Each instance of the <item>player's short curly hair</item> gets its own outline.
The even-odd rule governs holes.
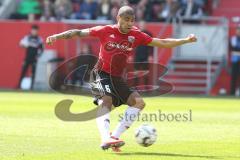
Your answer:
[[[118,12],[118,16],[128,16],[126,15],[130,16],[134,16],[135,15],[134,12],[133,8],[132,8],[129,6],[124,6],[120,8]]]

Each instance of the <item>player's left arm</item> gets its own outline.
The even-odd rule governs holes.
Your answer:
[[[41,56],[44,50],[44,44],[42,38],[40,36],[40,42],[38,48],[38,56]]]
[[[149,44],[148,42],[148,46],[152,46],[164,48],[171,48],[181,45],[188,43],[196,42],[197,40],[196,36],[193,34],[188,35],[186,38],[175,39],[173,38],[160,39],[158,38],[153,38],[153,39]]]

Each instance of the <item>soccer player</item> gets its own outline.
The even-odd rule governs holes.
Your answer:
[[[98,62],[97,63],[92,71],[91,78],[96,81],[92,88],[96,98],[94,102],[99,106],[98,112],[100,116],[96,118],[98,128],[101,136],[102,141],[101,148],[106,149],[111,148],[115,151],[120,151],[119,148],[125,144],[123,140],[119,139],[120,135],[130,127],[140,112],[145,106],[145,104],[142,98],[137,91],[132,91],[121,77],[126,67],[128,57],[134,48],[140,45],[144,45],[165,48],[170,48],[197,41],[197,38],[192,34],[185,38],[179,39],[173,39],[169,38],[165,39],[154,38],[142,32],[134,26],[134,19],[135,21],[134,10],[128,6],[124,6],[119,9],[117,17],[117,24],[112,25],[100,26],[81,30],[75,29],[70,30],[47,37],[46,42],[47,44],[51,44],[59,39],[68,39],[74,37],[82,37],[91,36],[99,38],[101,44]],[[126,110],[122,120],[111,134],[109,130],[110,122],[109,113],[113,104],[116,107],[122,104],[126,104],[129,106]],[[95,92],[97,88],[98,92]]]

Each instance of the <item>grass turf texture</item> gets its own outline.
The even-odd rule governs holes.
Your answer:
[[[159,108],[164,113],[170,113],[175,114],[188,112],[191,108],[192,112],[192,121],[182,122],[155,121],[149,122],[143,122],[143,119],[137,122],[126,132],[122,136],[126,143],[122,149],[122,153],[117,154],[110,151],[102,151],[99,147],[100,140],[96,125],[95,120],[84,122],[65,122],[58,119],[54,113],[54,109],[57,102],[66,98],[75,100],[70,111],[75,112],[83,112],[95,107],[92,103],[92,97],[41,93],[4,92],[0,92],[0,160],[41,160],[45,159],[50,160],[116,160],[138,160],[142,159],[181,160],[225,159],[227,160],[240,159],[240,99],[214,98],[208,98],[166,97],[145,98],[146,107],[142,113],[158,113]],[[134,137],[134,131],[141,123],[147,123],[153,125],[157,129],[158,135],[158,140],[154,145],[147,148],[142,147],[136,144]],[[119,120],[119,114],[125,110],[126,106],[122,106],[111,113],[111,127],[113,130]]]

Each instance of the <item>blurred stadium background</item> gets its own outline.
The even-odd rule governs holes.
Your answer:
[[[74,28],[84,28],[92,26],[114,23],[116,14],[119,7],[125,4],[130,5],[135,8],[136,14],[136,25],[141,21],[146,21],[146,30],[150,31],[153,36],[162,38],[173,37],[183,37],[193,32],[198,38],[198,43],[185,45],[174,49],[154,49],[153,54],[149,56],[149,62],[159,63],[167,66],[168,70],[167,74],[163,77],[158,76],[158,69],[149,75],[149,84],[156,84],[159,78],[163,79],[173,84],[174,88],[170,94],[222,95],[226,95],[230,94],[231,79],[231,50],[229,46],[230,37],[233,36],[240,20],[240,13],[239,9],[240,3],[238,0],[128,0],[130,1],[122,0],[0,0],[0,25],[1,43],[0,48],[1,52],[0,57],[1,61],[0,66],[1,77],[0,82],[0,88],[5,89],[16,89],[19,79],[22,65],[25,54],[25,50],[19,46],[19,42],[24,35],[28,34],[32,24],[37,24],[40,28],[40,35],[43,39],[52,34],[57,33]],[[59,41],[53,46],[45,46],[44,54],[40,58],[37,65],[37,69],[34,90],[38,91],[49,91],[48,79],[50,74],[62,62],[70,58],[84,53],[97,55],[99,48],[98,40],[93,38],[86,38],[82,39],[74,39],[66,41]],[[23,86],[28,90],[29,79],[25,78]],[[239,96],[239,80],[234,95]],[[134,57],[130,57],[129,61],[133,61]]]

